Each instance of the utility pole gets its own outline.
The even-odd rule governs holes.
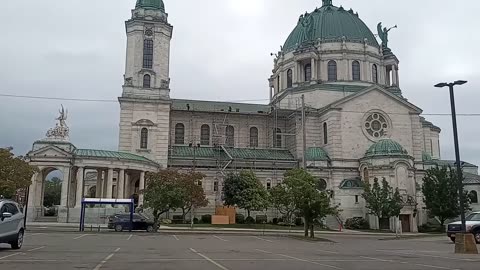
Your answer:
[[[301,96],[302,104],[302,131],[303,139],[302,145],[303,151],[302,166],[305,170],[307,168],[306,155],[306,120],[305,101],[305,96],[303,95]]]

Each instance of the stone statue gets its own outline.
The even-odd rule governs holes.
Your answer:
[[[46,140],[64,141],[68,141],[69,139],[69,129],[66,123],[66,121],[68,117],[68,111],[64,109],[63,104],[61,110],[59,110],[60,115],[56,118],[54,119],[58,120],[58,123],[56,123],[55,127],[48,130],[46,134],[47,139]]]
[[[388,34],[392,29],[397,28],[397,25],[394,26],[388,29],[385,27],[386,28],[382,28],[382,24],[381,22],[377,25],[378,35],[379,37],[382,41],[382,47],[387,48],[388,48]]]
[[[63,105],[60,106],[63,107],[59,111],[60,114],[58,118],[55,119],[59,121],[61,127],[67,127],[66,123],[68,111],[65,111],[64,107],[63,106]]]
[[[306,13],[302,20],[301,25],[304,27],[305,35],[308,41],[313,39],[314,31],[314,20],[312,15],[307,13]]]

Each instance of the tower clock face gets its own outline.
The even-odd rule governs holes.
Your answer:
[[[148,29],[145,31],[145,35],[148,36],[153,36],[153,32],[152,29]]]

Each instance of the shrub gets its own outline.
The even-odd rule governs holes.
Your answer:
[[[277,218],[273,218],[272,223],[272,224],[277,225],[279,223],[279,219]]]
[[[295,219],[295,224],[296,226],[300,226],[304,225],[302,218],[298,217]]]
[[[344,225],[346,229],[350,229],[354,230],[359,229],[368,229],[370,228],[369,223],[365,218],[359,217],[353,217],[355,218],[350,218],[346,220],[345,225]]]
[[[167,224],[165,225],[172,224],[172,221],[169,219],[161,219],[160,222],[162,224]]]
[[[193,220],[194,224],[199,224],[199,219],[195,217]]]
[[[249,216],[245,219],[245,224],[255,224],[255,219],[253,217]]]
[[[236,214],[235,219],[236,219],[236,223],[239,224],[244,224],[245,222],[245,216],[242,214]]]
[[[262,224],[267,223],[267,219],[268,220],[266,215],[256,215],[256,224]]]
[[[439,225],[427,223],[428,224],[424,224],[418,227],[418,232],[421,233],[441,232],[444,232],[444,229]]]
[[[211,224],[211,215],[207,215],[209,214],[205,215],[202,215],[201,218],[202,223],[207,224]]]
[[[185,221],[184,220],[182,215],[173,215],[172,219],[172,223],[175,224],[181,224]]]

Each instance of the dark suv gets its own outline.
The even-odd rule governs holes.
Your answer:
[[[477,243],[480,244],[480,212],[475,212],[466,217],[466,231],[473,234]],[[459,221],[448,224],[447,229],[447,235],[454,243],[455,241],[455,234],[460,232],[462,227],[460,221]]]
[[[109,221],[108,226],[109,229],[115,229],[115,231],[120,232],[124,230],[145,230],[148,232],[154,232],[154,222],[146,217],[140,214],[133,214],[133,226],[134,227],[130,228],[131,223],[130,222],[130,214],[116,214],[109,217]]]

